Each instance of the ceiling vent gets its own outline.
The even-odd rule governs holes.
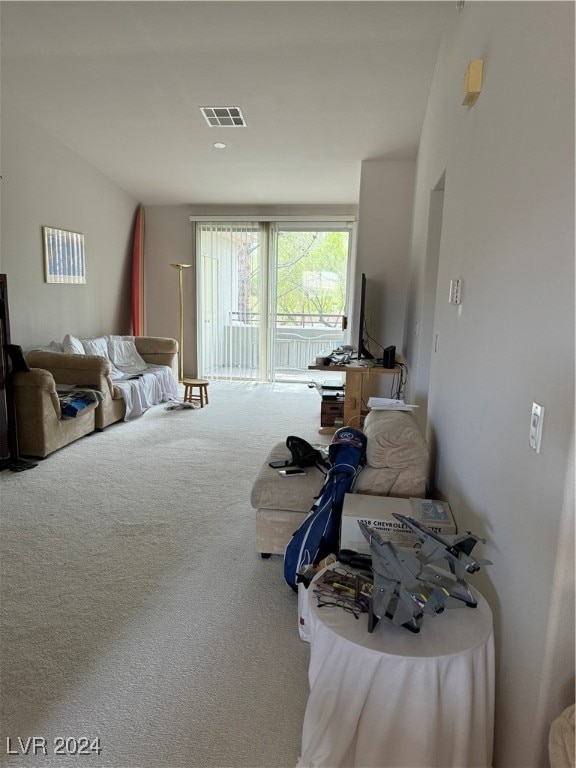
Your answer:
[[[206,121],[210,127],[246,127],[246,123],[239,107],[199,107]]]

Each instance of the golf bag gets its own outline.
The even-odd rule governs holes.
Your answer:
[[[332,465],[328,472],[318,497],[300,527],[296,530],[286,548],[284,556],[284,579],[297,592],[297,576],[300,569],[315,564],[331,553],[337,553],[339,548],[341,514],[345,493],[349,491],[360,468],[365,463],[366,437],[359,429],[345,427],[337,430],[329,447],[329,457]]]

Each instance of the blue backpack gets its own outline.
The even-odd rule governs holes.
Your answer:
[[[339,552],[340,522],[344,496],[350,489],[359,470],[366,460],[366,436],[359,429],[345,427],[337,430],[329,447],[329,456],[331,464],[318,497],[300,527],[296,530],[286,548],[284,556],[284,579],[296,592],[299,570],[317,563],[329,554]]]

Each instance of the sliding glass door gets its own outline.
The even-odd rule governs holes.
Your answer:
[[[318,356],[345,342],[343,318],[346,314],[347,282],[352,231],[346,226],[333,227],[263,222],[218,222],[197,222],[198,306],[198,373],[204,378],[268,381],[305,381],[311,378],[308,366]]]
[[[350,232],[345,229],[329,230],[310,227],[280,225],[274,229],[275,257],[271,265],[271,319],[269,331],[270,341],[270,379],[285,380],[311,378],[307,367],[319,356],[344,343],[345,332],[343,319],[346,315],[347,295],[347,279],[350,245]]]

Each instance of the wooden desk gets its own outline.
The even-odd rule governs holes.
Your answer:
[[[390,369],[379,367],[362,366],[357,364],[333,365],[328,366],[314,365],[309,365],[307,369],[331,372],[345,372],[345,392],[343,421],[345,426],[361,427],[360,420],[362,405],[363,386],[365,379],[371,375],[387,375],[401,374],[401,369],[397,367]]]

